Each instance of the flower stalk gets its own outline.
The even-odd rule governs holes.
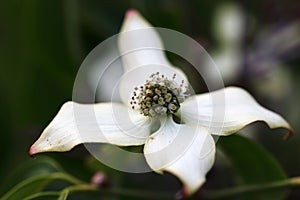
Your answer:
[[[143,199],[178,199],[179,197],[170,192],[166,192],[146,190],[135,189],[117,188],[99,188],[92,184],[89,184],[82,182],[70,175],[63,174],[59,173],[55,173],[53,178],[59,178],[75,184],[66,188],[61,191],[47,191],[37,193],[26,198],[26,200],[30,200],[42,197],[49,196],[56,196],[61,199],[63,199],[72,194],[80,192],[95,192],[107,196],[116,196],[131,197]],[[208,200],[220,199],[238,196],[252,192],[257,192],[268,191],[278,189],[287,188],[300,187],[300,177],[295,177],[287,179],[266,183],[262,183],[250,185],[239,186],[225,189],[217,190],[202,190],[201,195],[201,199]],[[184,198],[183,196],[179,198]]]
[[[218,190],[209,190],[203,191],[202,196],[203,194],[203,199],[211,200],[212,199],[219,199],[237,196],[240,195],[252,192],[256,192],[265,191],[271,190],[284,188],[299,187],[300,185],[300,177],[294,177],[292,178],[286,179],[284,180],[266,183],[264,183],[249,185],[239,186],[231,188]]]

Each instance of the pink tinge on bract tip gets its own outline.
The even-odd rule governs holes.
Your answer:
[[[32,145],[29,150],[29,154],[32,158],[33,156],[33,155],[38,153],[38,152],[35,147],[36,146]]]
[[[126,18],[129,17],[133,16],[138,14],[138,11],[134,9],[131,9],[127,11],[126,14]]]

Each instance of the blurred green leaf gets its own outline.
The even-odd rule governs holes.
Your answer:
[[[36,193],[40,191],[55,178],[53,176],[52,174],[50,175],[40,175],[29,178],[18,184],[7,193],[6,193],[2,199],[5,200],[17,200],[22,199],[28,196]]]
[[[47,174],[55,172],[63,171],[63,170],[59,164],[54,160],[48,157],[39,157],[39,159],[31,159],[26,162],[23,163],[19,168],[15,170],[13,174],[11,174],[1,187],[0,190],[0,194],[2,194],[10,188],[11,188],[18,183],[28,178],[38,175]]]
[[[41,192],[44,188],[54,181],[57,180],[62,180],[66,182],[73,183],[80,183],[82,182],[63,172],[64,171],[60,165],[54,160],[48,157],[40,157],[37,159],[32,159],[28,161],[23,165],[16,170],[12,176],[8,179],[6,183],[7,183],[6,187],[0,189],[7,192],[7,188],[11,188],[0,200],[12,200],[17,199],[15,200],[24,199],[26,196],[29,199],[33,199],[41,196],[50,195],[46,192]]]
[[[67,190],[63,190],[60,194],[59,198],[57,199],[60,200],[67,200],[68,194],[69,196],[69,191]]]
[[[218,144],[221,149],[231,161],[236,172],[238,174],[239,182],[238,184],[247,185],[255,184],[268,183],[281,180],[285,180],[287,178],[285,173],[277,161],[273,158],[271,154],[264,149],[247,138],[239,135],[233,135],[229,137],[224,137],[220,138]],[[243,194],[240,199],[253,200],[263,200],[267,199],[278,200],[285,199],[287,191],[286,189],[275,189],[277,190],[272,190]]]
[[[56,200],[57,198],[60,194],[60,192],[52,191],[44,191],[46,192],[42,192],[36,193],[32,195],[25,198],[24,200],[28,200],[37,199],[42,200],[40,199],[45,199],[49,200],[54,199]]]
[[[69,175],[64,173],[58,172],[55,173],[38,175],[34,176],[23,181],[18,184],[5,194],[2,198],[2,200],[20,200],[32,195],[41,191],[50,183],[55,180],[63,180],[71,183],[78,184],[82,182]]]

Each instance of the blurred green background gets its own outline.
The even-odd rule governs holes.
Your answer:
[[[173,29],[188,35],[198,41],[214,56],[224,56],[225,61],[228,65],[237,67],[228,72],[224,72],[224,80],[226,85],[237,85],[248,89],[260,103],[284,116],[291,124],[295,130],[295,136],[288,141],[282,141],[282,130],[269,130],[263,123],[258,123],[240,132],[251,137],[267,149],[278,161],[283,167],[289,177],[300,175],[300,138],[298,134],[299,127],[300,97],[299,89],[300,85],[300,2],[295,0],[281,1],[277,0],[229,1],[207,0],[199,1],[174,1],[170,0],[152,1],[133,0],[123,1],[69,0],[12,0],[0,2],[0,58],[1,62],[0,85],[0,103],[1,107],[0,118],[1,125],[0,142],[1,161],[0,170],[0,196],[11,187],[34,171],[32,168],[21,168],[29,162],[36,162],[44,157],[38,155],[35,160],[29,157],[28,152],[30,146],[37,138],[43,129],[55,115],[62,104],[72,98],[72,90],[77,71],[85,57],[94,47],[107,38],[118,33],[126,10],[133,8],[137,9],[141,14],[155,26]],[[91,164],[92,160],[87,158],[88,154],[81,145],[70,153],[49,153],[43,154],[58,161],[67,171],[84,180],[88,181],[96,170],[92,166],[101,164]],[[134,187],[155,188],[159,185],[167,190],[177,190],[180,186],[175,177],[168,175],[162,176],[154,174],[139,175],[114,172],[116,179],[137,180],[120,184]],[[241,18],[237,29],[232,29],[233,39],[226,38],[226,30],[222,29],[224,24],[216,14],[223,11],[227,13],[236,13],[233,18]],[[218,160],[208,180],[208,185],[218,185],[218,179],[214,172],[218,173]],[[289,195],[289,199],[299,199],[299,191],[295,190]],[[227,58],[225,53],[233,51]],[[228,11],[226,5],[233,5]],[[239,26],[243,31],[239,34]],[[198,91],[205,91],[202,87]],[[222,65],[222,60],[217,64]],[[19,175],[15,174],[19,169]]]

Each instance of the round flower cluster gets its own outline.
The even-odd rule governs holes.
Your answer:
[[[139,109],[140,113],[145,116],[154,117],[160,116],[164,114],[172,114],[178,111],[180,107],[180,103],[182,103],[186,95],[185,93],[186,89],[183,85],[184,81],[182,80],[180,86],[175,82],[176,74],[173,75],[172,79],[169,79],[163,75],[160,75],[158,71],[157,73],[151,75],[150,80],[146,80],[145,84],[139,87],[136,87],[131,98],[130,104],[132,105],[132,109]]]

